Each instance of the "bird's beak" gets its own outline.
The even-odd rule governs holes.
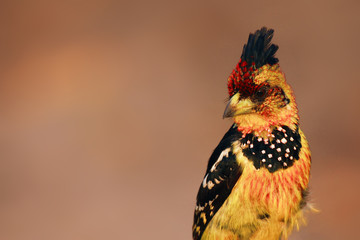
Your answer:
[[[255,104],[248,98],[240,100],[240,95],[241,94],[237,93],[236,94],[232,96],[227,105],[224,112],[223,117],[224,118],[233,117],[239,115],[251,113],[254,111]]]

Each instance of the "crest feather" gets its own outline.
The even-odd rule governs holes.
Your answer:
[[[243,50],[240,61],[238,63],[228,79],[228,91],[231,98],[236,92],[241,91],[246,95],[251,95],[255,91],[257,86],[253,82],[255,70],[267,64],[272,65],[276,64],[279,60],[275,56],[276,51],[278,50],[278,46],[271,43],[273,36],[274,30],[264,27],[254,33],[250,33],[247,44],[244,45]]]
[[[245,61],[249,64],[255,63],[256,69],[266,64],[272,65],[278,63],[279,59],[275,57],[275,54],[278,49],[277,45],[271,43],[273,36],[274,30],[264,27],[251,34],[250,33],[247,44],[244,45],[243,50],[241,57],[241,61]]]

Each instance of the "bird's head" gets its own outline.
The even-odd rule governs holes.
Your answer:
[[[224,118],[232,117],[237,126],[239,131],[246,133],[254,132],[260,134],[270,133],[273,128],[283,125],[290,127],[291,129],[295,129],[299,119],[294,95],[291,88],[286,82],[285,77],[279,68],[278,60],[275,56],[278,46],[271,43],[273,35],[273,30],[265,27],[249,35],[248,42],[244,46],[240,61],[238,63],[228,79],[228,89],[230,97],[224,113]]]

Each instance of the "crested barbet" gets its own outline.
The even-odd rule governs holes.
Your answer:
[[[271,43],[274,31],[264,27],[249,35],[248,42],[244,46],[240,60],[231,74],[227,81],[229,98],[223,117],[232,118],[234,122],[215,149],[210,157],[204,177],[198,192],[194,216],[193,235],[193,240],[272,240],[287,239],[292,229],[305,222],[303,214],[304,208],[307,204],[308,186],[311,162],[310,152],[307,140],[299,127],[299,119],[297,107],[292,89],[287,83],[275,56],[278,46]]]

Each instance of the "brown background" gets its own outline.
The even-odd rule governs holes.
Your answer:
[[[275,29],[274,41],[280,46],[277,56],[290,84],[294,88],[301,116],[301,125],[309,140],[314,155],[311,181],[312,199],[322,212],[309,216],[309,225],[292,235],[290,239],[358,239],[360,210],[359,141],[359,109],[360,1],[196,1],[66,1],[1,1],[0,9],[0,238],[5,240],[119,239],[190,239],[195,197],[210,154],[232,122],[221,119],[227,95],[226,80],[238,60],[249,33],[265,25]]]

